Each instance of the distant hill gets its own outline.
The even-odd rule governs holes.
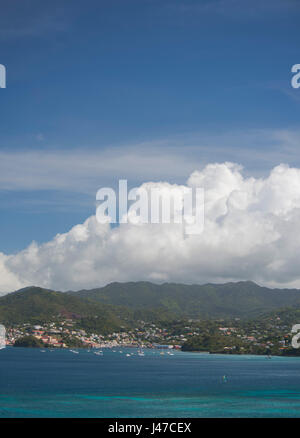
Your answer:
[[[215,318],[230,318],[234,317],[247,318],[255,317],[267,312],[284,307],[296,306],[300,307],[300,291],[287,289],[271,289],[260,286],[250,281],[221,284],[191,285],[168,283],[159,285],[147,282],[112,283],[104,287],[90,290],[83,290],[76,292],[68,292],[69,295],[83,298],[87,298],[100,303],[125,306],[139,311],[154,310],[171,314],[177,317],[200,318],[204,319]]]
[[[85,327],[95,328],[107,331],[115,330],[125,326],[131,326],[137,319],[150,321],[180,319],[202,319],[255,318],[285,308],[300,309],[300,290],[269,289],[248,281],[243,282],[220,284],[192,285],[169,283],[159,285],[148,282],[113,283],[101,288],[62,293],[37,287],[30,287],[0,297],[0,322],[4,324],[13,323],[50,321],[61,316],[81,321]]]
[[[4,324],[18,324],[28,322],[33,323],[37,323],[53,321],[60,317],[84,321],[88,324],[90,319],[96,319],[97,327],[105,331],[109,331],[120,328],[123,323],[123,318],[128,318],[126,310],[99,303],[92,302],[87,298],[84,299],[76,296],[72,296],[65,293],[53,291],[37,287],[29,287],[6,295],[0,298],[0,322]]]

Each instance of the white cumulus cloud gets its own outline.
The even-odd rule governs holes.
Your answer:
[[[205,222],[203,234],[186,236],[181,224],[123,224],[117,227],[98,223],[94,215],[81,224],[74,226],[68,233],[56,235],[52,241],[39,245],[33,242],[29,247],[14,255],[0,254],[0,289],[2,293],[32,284],[59,290],[90,288],[104,285],[113,281],[145,280],[161,282],[168,281],[194,283],[252,280],[264,285],[284,287],[300,287],[300,271],[298,265],[300,254],[300,169],[281,164],[273,169],[266,178],[245,177],[240,166],[232,163],[208,164],[204,169],[192,173],[185,186],[203,188],[205,193]],[[162,182],[154,184],[165,188],[183,187]],[[154,183],[144,183],[143,187],[150,188]]]

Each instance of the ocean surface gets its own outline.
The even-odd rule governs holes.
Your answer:
[[[43,352],[39,349],[19,348],[9,347],[0,351],[0,417],[12,418],[23,417],[110,417],[300,417],[300,358],[288,358],[256,356],[213,355],[205,354],[177,352],[173,355],[161,354],[161,350],[145,350],[145,356],[139,356],[136,349],[103,349],[103,356],[97,355],[92,351],[78,350],[78,354],[63,349]]]

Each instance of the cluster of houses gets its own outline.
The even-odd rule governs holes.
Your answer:
[[[264,330],[256,329],[252,329],[250,333],[245,333],[245,330],[239,330],[234,327],[219,327],[219,331],[225,336],[229,336],[233,335],[247,343],[251,343],[256,346],[269,348],[275,346],[275,339],[278,346],[279,350],[283,350],[289,348],[290,344],[290,335],[284,332],[289,329],[287,326],[282,327],[275,325],[270,328],[272,328],[272,332]],[[224,347],[224,349],[231,350],[237,347],[232,346],[230,347]],[[280,320],[280,318],[276,318],[276,320]],[[279,339],[278,334],[280,337]],[[243,347],[240,348],[243,349]]]
[[[48,346],[58,348],[69,348],[68,341],[79,342],[81,346],[85,346],[89,348],[101,348],[105,347],[130,346],[156,347],[161,344],[166,347],[179,348],[189,339],[207,331],[207,327],[204,322],[196,321],[194,324],[191,319],[191,326],[186,326],[182,325],[180,329],[158,327],[156,324],[142,321],[137,322],[138,327],[128,330],[122,329],[122,331],[105,335],[97,333],[88,333],[84,330],[79,328],[72,319],[62,319],[58,321],[41,325],[24,324],[6,329],[6,341],[7,345],[13,345],[16,340],[24,336],[30,335],[41,341]],[[229,326],[230,327],[219,326],[216,320],[214,324],[221,336],[233,338],[238,338],[245,342],[256,346],[269,347],[273,347],[276,341],[276,348],[283,349],[288,348],[290,342],[288,334],[282,330],[288,330],[288,327],[281,326],[277,317],[275,321],[270,320],[267,326],[246,326],[237,319],[235,327]],[[231,350],[236,348],[232,342],[225,349]]]
[[[153,324],[146,328],[136,328],[132,330],[112,333],[105,336],[100,334],[93,333],[87,334],[85,330],[74,328],[72,320],[65,320],[58,323],[52,323],[43,325],[36,325],[24,324],[17,327],[7,328],[6,345],[13,345],[17,339],[30,335],[41,341],[46,345],[50,347],[61,348],[66,348],[70,346],[64,341],[66,338],[77,341],[89,348],[96,348],[124,346],[150,347],[155,345],[155,341],[162,346],[162,341],[166,341],[166,337],[170,341],[172,337],[168,336],[167,330],[158,328]],[[165,347],[180,348],[180,345],[172,343],[168,344],[164,344]],[[179,341],[186,339],[179,336]]]

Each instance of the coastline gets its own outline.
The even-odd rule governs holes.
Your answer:
[[[188,350],[184,350],[176,348],[161,348],[145,346],[141,347],[136,345],[114,345],[114,346],[88,347],[75,347],[76,350],[95,352],[99,351],[99,349],[104,350],[111,351],[123,349],[136,349],[137,351],[142,350],[152,350],[163,352],[161,353],[167,352],[190,353],[197,355],[202,355],[231,357],[235,356],[240,357],[246,356],[259,357],[265,357],[266,359],[279,358],[287,358],[294,357],[292,358],[300,357],[300,354],[274,354],[270,355],[262,353],[253,353],[247,352],[243,353],[221,352],[223,351],[214,352],[206,351]],[[46,350],[53,351],[65,350],[66,351],[72,351],[72,347],[57,347],[45,346],[41,347],[21,346],[7,345],[6,348],[21,348],[38,350],[42,348]]]

